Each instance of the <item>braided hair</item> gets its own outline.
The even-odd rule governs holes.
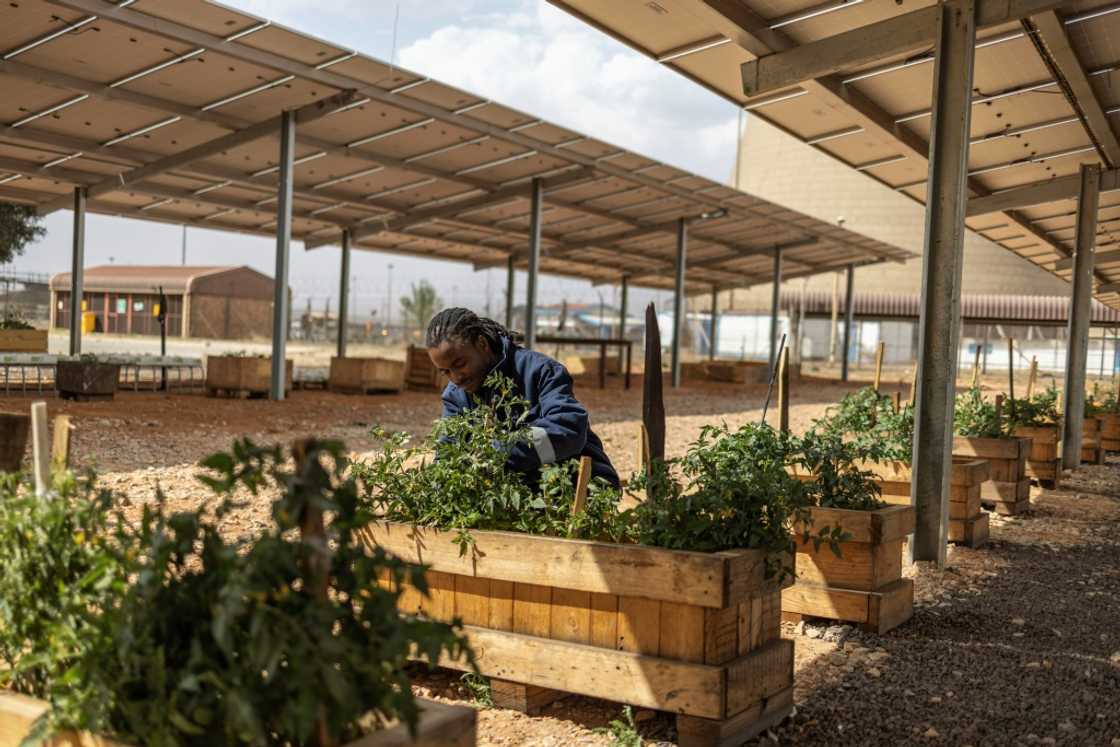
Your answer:
[[[491,319],[479,316],[469,309],[458,307],[451,307],[438,312],[430,321],[426,333],[426,345],[430,348],[435,348],[445,341],[452,340],[472,345],[481,337],[485,339],[492,352],[500,355],[503,348],[502,339],[507,338],[516,344],[521,342],[523,338],[519,333],[508,330],[502,325]]]

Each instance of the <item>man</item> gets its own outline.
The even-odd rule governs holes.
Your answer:
[[[587,411],[574,395],[572,379],[562,364],[540,353],[521,348],[515,335],[493,320],[480,317],[466,308],[449,308],[437,313],[427,328],[426,343],[432,363],[450,380],[443,392],[443,418],[454,415],[490,398],[483,383],[491,373],[498,372],[513,380],[516,394],[529,402],[529,412],[526,420],[531,432],[531,442],[517,444],[509,455],[507,468],[523,473],[531,486],[539,482],[541,466],[586,455],[592,460],[592,476],[602,478],[617,489],[620,481],[604,450],[600,438],[591,430]]]

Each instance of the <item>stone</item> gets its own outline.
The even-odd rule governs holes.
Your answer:
[[[924,732],[924,736],[927,738],[939,738],[939,734],[935,728],[931,727]]]

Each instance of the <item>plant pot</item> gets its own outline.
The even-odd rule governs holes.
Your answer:
[[[476,743],[476,711],[471,707],[450,705],[419,698],[421,708],[415,741],[409,734],[406,725],[397,725],[367,735],[343,747],[473,747]],[[19,747],[37,718],[48,710],[49,706],[45,701],[0,690],[0,747]],[[121,742],[88,735],[64,734],[46,744],[58,747],[69,746],[98,747],[129,747]]]
[[[268,396],[271,386],[271,369],[272,361],[270,357],[224,356],[206,356],[206,389],[209,396],[238,396],[259,397]],[[285,392],[290,392],[293,378],[293,362],[289,359],[285,359]]]
[[[354,394],[364,394],[372,392],[399,392],[403,388],[405,363],[401,361],[377,358],[347,358],[331,357],[328,386],[331,391]]]
[[[1043,426],[1020,426],[1015,429],[1014,435],[1018,437],[1026,437],[1031,439],[1031,449],[1025,464],[1025,475],[1039,483],[1041,487],[1056,488],[1060,481],[1062,473],[1061,462],[1061,428],[1057,425],[1047,425]]]
[[[58,360],[56,367],[56,388],[61,398],[82,401],[113,399],[118,387],[120,368],[118,363],[90,362],[79,360]]]
[[[454,533],[382,521],[364,529],[364,539],[410,562],[427,564],[430,598],[406,587],[400,601],[401,610],[447,621],[459,616],[483,674],[491,677],[496,704],[531,711],[568,692],[676,713],[681,746],[741,743],[784,719],[792,708],[793,644],[780,636],[781,591],[792,579],[780,583],[764,579],[765,555],[757,550],[702,553],[472,529],[475,549],[461,555]],[[462,670],[465,663],[447,660],[441,665]]]
[[[426,347],[409,345],[407,353],[405,367],[405,386],[409,389],[428,391],[435,389],[442,389],[445,382],[432,362],[428,354]]]
[[[1120,413],[1107,413],[1101,416],[1101,426],[1100,441],[1101,447],[1107,452],[1115,452],[1120,451]]]
[[[1102,419],[1098,417],[1084,417],[1082,428],[1081,463],[1104,464],[1104,450],[1101,443]]]
[[[25,452],[30,426],[30,416],[19,413],[0,412],[0,472],[16,472],[20,471],[22,459]]]
[[[841,557],[837,556],[826,542],[815,548],[812,540],[803,541],[797,532],[791,536],[797,546],[797,582],[782,592],[782,610],[784,619],[796,621],[804,617],[817,617],[856,623],[871,632],[881,635],[913,617],[914,581],[901,577],[903,540],[915,530],[915,510],[910,505],[894,505],[873,511],[859,511],[819,507],[811,509],[813,527],[838,526],[852,536],[840,545]]]
[[[1017,515],[1030,509],[1030,480],[1026,473],[1027,460],[1032,448],[1032,439],[1025,437],[999,438],[977,438],[955,437],[953,447],[953,457],[976,457],[986,459],[990,466],[990,478],[981,485],[981,502],[984,507],[1003,515]]]
[[[981,509],[981,498],[982,484],[991,476],[988,461],[966,457],[954,458],[951,466],[949,495],[950,502],[949,541],[976,549],[987,543],[989,536],[989,518]],[[882,500],[894,504],[909,505],[910,501],[912,474],[910,465],[899,462],[868,462],[860,466],[875,473],[882,491]]]
[[[34,329],[30,330],[20,330],[2,329],[0,333],[0,352],[11,352],[44,353],[48,351],[49,334],[47,330]]]

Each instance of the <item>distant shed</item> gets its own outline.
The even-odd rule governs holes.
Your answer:
[[[161,286],[167,298],[167,335],[217,339],[241,339],[270,336],[271,332],[274,285],[273,279],[246,266],[171,266],[103,265],[84,269],[83,310],[94,313],[94,331],[116,334],[159,335],[159,325],[155,313]],[[58,273],[50,280],[52,327],[68,329],[71,306],[71,273]]]

